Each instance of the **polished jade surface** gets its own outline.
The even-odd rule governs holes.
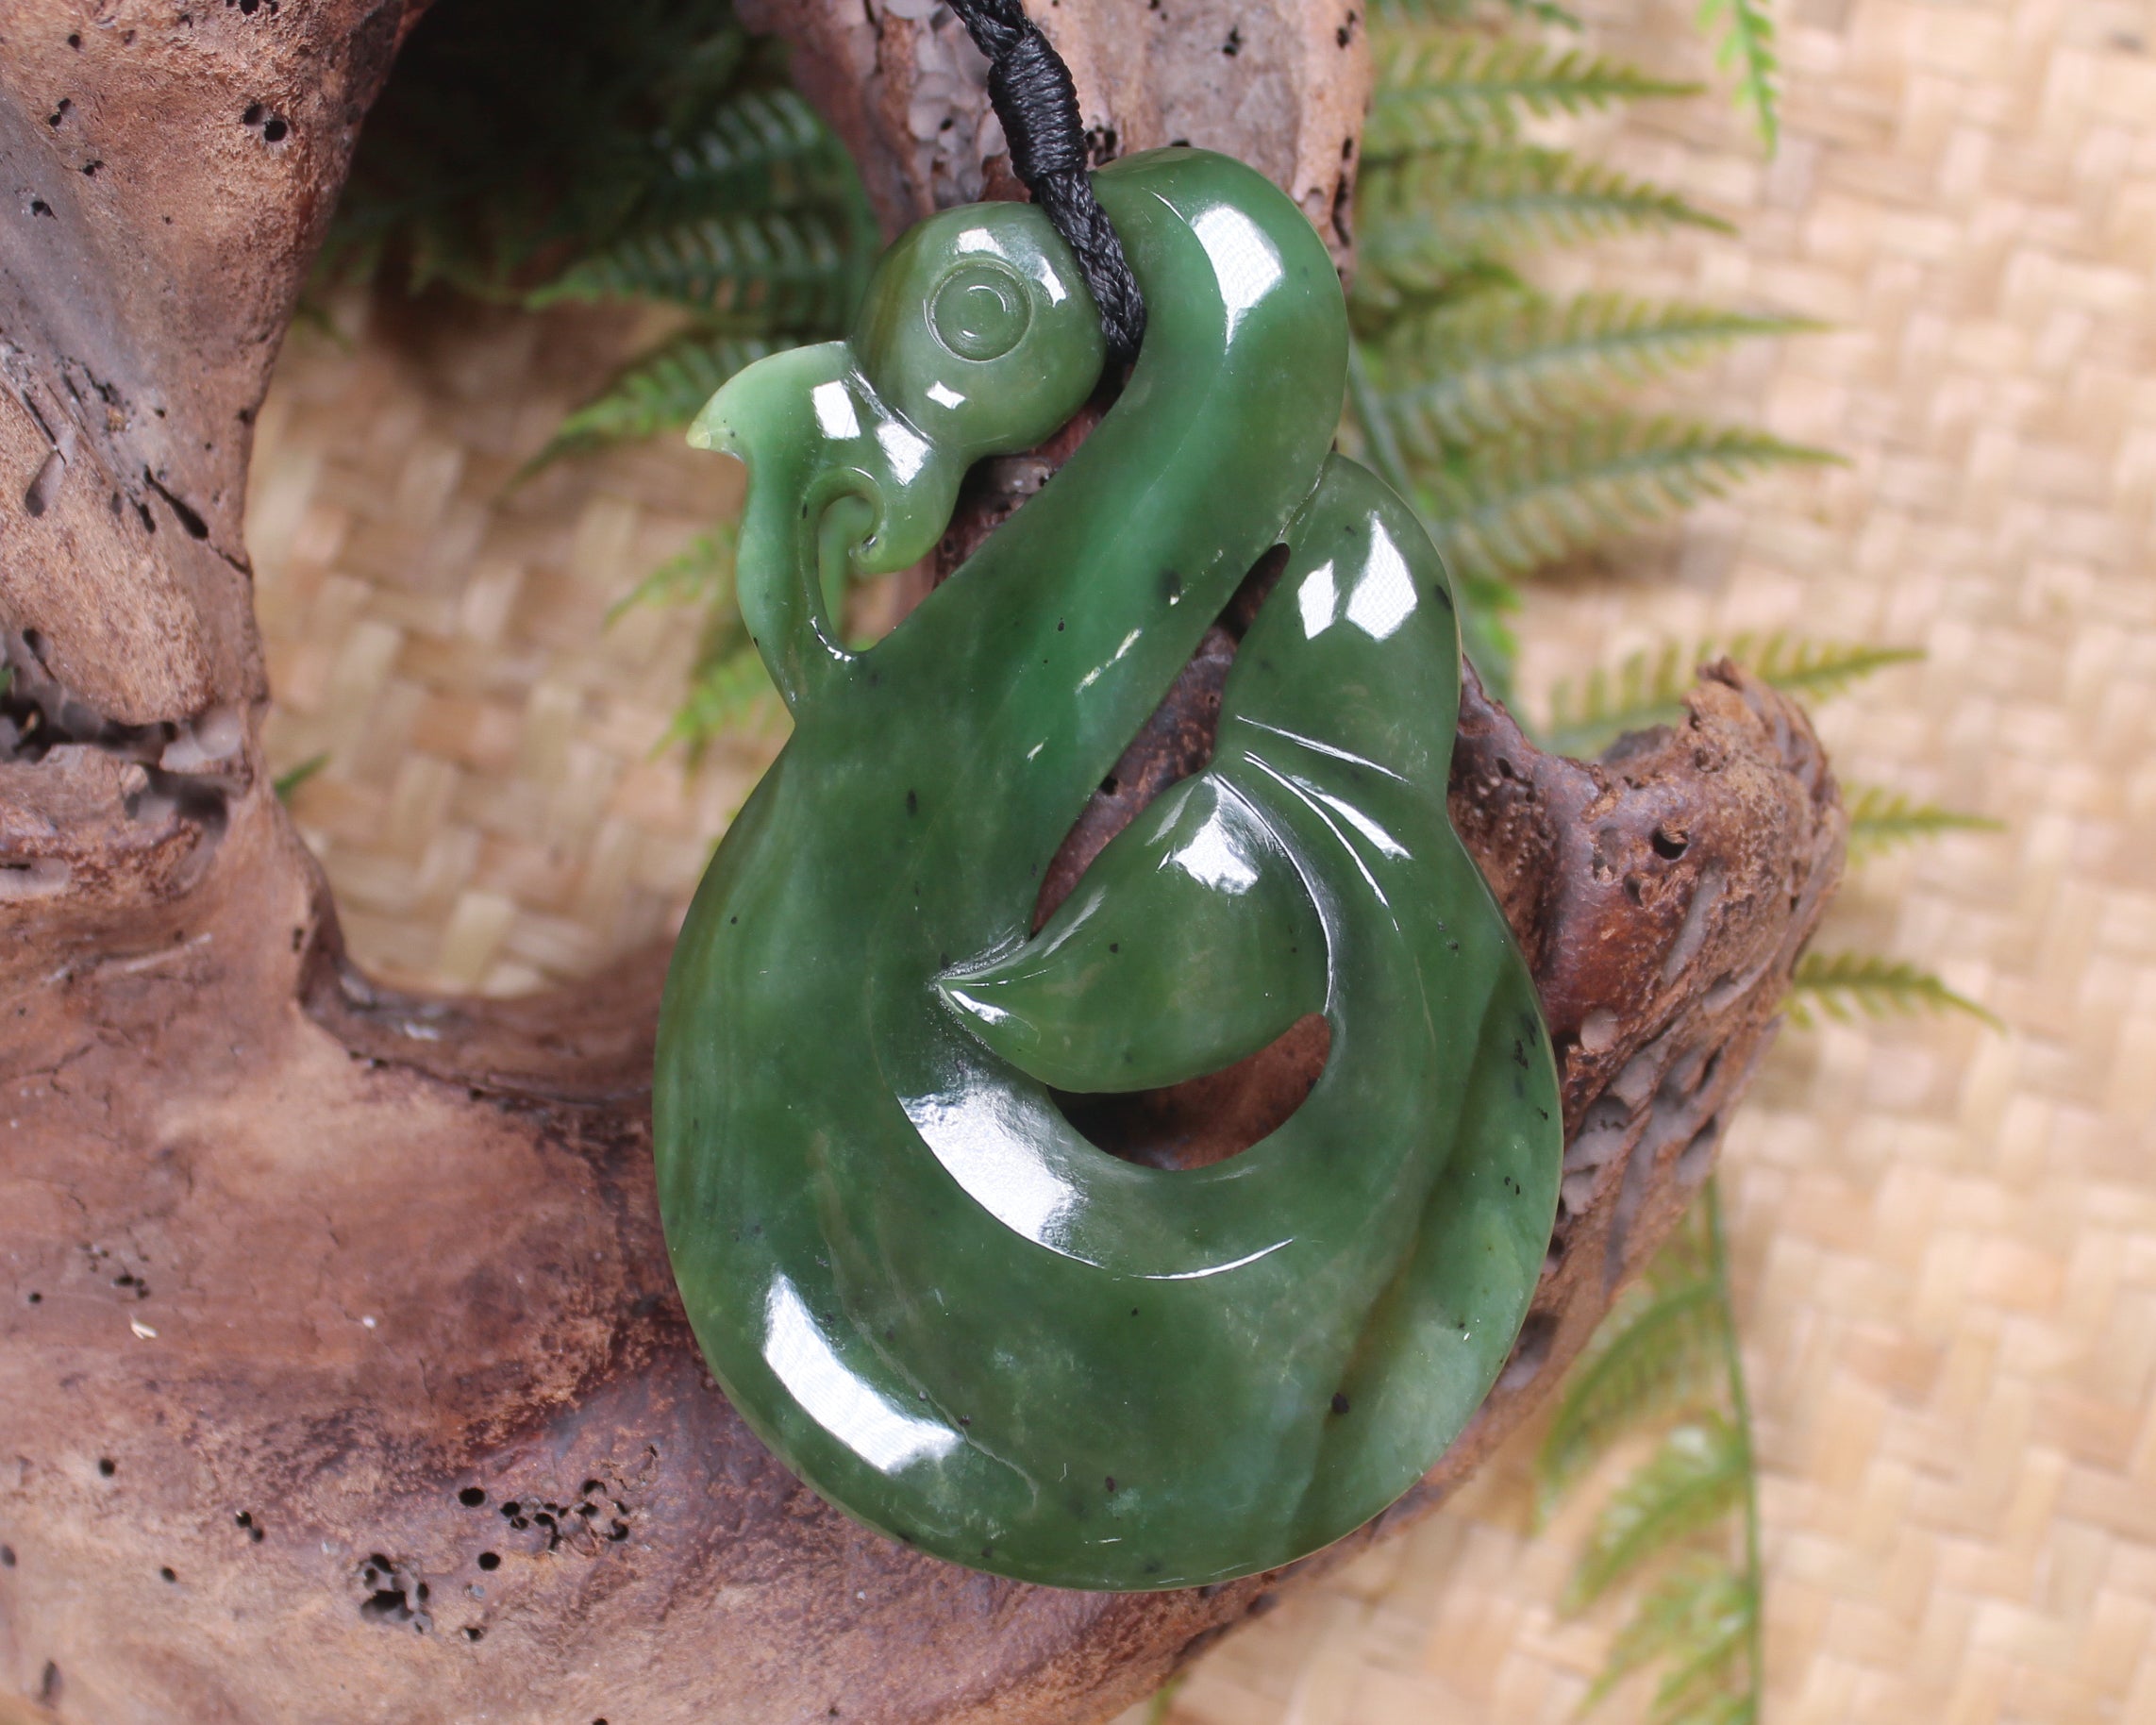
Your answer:
[[[944,1559],[1071,1588],[1194,1585],[1280,1564],[1334,1540],[1386,1506],[1439,1458],[1488,1391],[1519,1329],[1550,1237],[1562,1152],[1554,1067],[1529,974],[1445,807],[1460,656],[1448,581],[1412,511],[1362,468],[1331,454],[1348,341],[1339,280],[1315,232],[1270,182],[1228,159],[1181,148],[1124,159],[1095,177],[1149,308],[1145,346],[1124,394],[1072,460],[885,641],[849,653],[830,614],[848,575],[903,568],[935,544],[972,460],[1038,443],[1088,397],[1103,361],[1095,315],[1070,254],[1035,208],[1006,203],[944,212],[910,231],[882,261],[850,341],[780,354],[742,372],[703,410],[691,439],[747,462],[739,600],[795,729],[715,855],[675,952],[660,1029],[654,1111],[660,1198],[675,1273],[705,1356],[739,1411],[792,1469],[846,1512]],[[1161,1171],[1111,1157],[1074,1130],[1051,1094],[1154,1087],[1224,1067],[1314,1011],[1330,1021],[1330,1056],[1308,1100],[1265,1140],[1209,1168]],[[1038,935],[1028,932],[1042,874],[1086,803],[1260,555],[1284,542],[1289,561],[1233,661],[1211,765],[1161,796],[1107,848]]]

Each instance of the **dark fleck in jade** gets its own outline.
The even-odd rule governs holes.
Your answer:
[[[744,1417],[800,1477],[860,1519],[951,1561],[1063,1587],[1162,1589],[1274,1566],[1331,1542],[1386,1506],[1436,1461],[1484,1397],[1521,1324],[1551,1229],[1562,1151],[1554,1068],[1529,975],[1445,808],[1458,688],[1458,636],[1444,571],[1411,511],[1365,470],[1329,453],[1344,389],[1346,332],[1339,283],[1317,236],[1280,192],[1228,159],[1177,149],[1120,161],[1096,181],[1145,293],[1150,326],[1133,377],[1101,426],[1049,484],[882,644],[849,654],[830,616],[847,575],[902,568],[934,545],[972,460],[1035,444],[1086,399],[1103,362],[1095,314],[1069,253],[1036,209],[1007,204],[948,211],[914,227],[883,260],[852,339],[763,360],[715,396],[691,436],[749,464],[739,600],[796,729],[718,850],[676,950],[661,1025],[655,1104],[660,1196],[674,1268],[706,1358]],[[1245,1154],[1198,1171],[1159,1171],[1111,1158],[1077,1133],[1050,1094],[1154,1087],[1228,1065],[1314,1011],[1330,1020],[1329,1063],[1301,1109]],[[1028,936],[1041,870],[1255,560],[1281,542],[1290,559],[1233,663],[1210,767],[1168,791],[1106,849],[1048,925]]]

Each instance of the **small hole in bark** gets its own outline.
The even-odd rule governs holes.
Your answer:
[[[30,213],[34,216],[54,217],[54,212],[48,204],[42,200],[34,198],[29,206]]]
[[[34,1305],[42,1303],[43,1297],[41,1292],[32,1291],[26,1296],[27,1303]]]
[[[479,1568],[484,1571],[491,1572],[498,1569],[501,1560],[498,1554],[490,1550],[479,1554],[476,1561]]]
[[[160,1566],[159,1572],[161,1579],[168,1583],[175,1583],[177,1579],[175,1570],[170,1566]]]
[[[471,1626],[464,1629],[463,1633],[465,1639],[469,1642],[476,1643],[482,1639],[485,1632],[483,1628],[478,1626]]]
[[[77,33],[71,33],[67,38],[67,45],[72,49],[79,51],[82,45],[82,37]]]
[[[482,1506],[486,1500],[486,1494],[483,1489],[476,1486],[469,1486],[459,1492],[459,1500],[464,1507],[475,1508]]]
[[[117,1473],[116,1464],[111,1458],[100,1458],[97,1464],[99,1473],[106,1478],[111,1478]]]
[[[143,481],[165,501],[189,535],[197,540],[208,539],[209,528],[203,517],[187,503],[162,484],[149,467],[143,469]],[[146,523],[149,518],[145,509],[144,517]]]
[[[273,118],[264,126],[262,134],[265,142],[272,144],[279,143],[287,137],[289,130],[288,123],[280,118]]]
[[[242,123],[245,126],[252,127],[261,124],[266,111],[260,103],[251,104],[242,113]]]
[[[1687,836],[1680,832],[1674,832],[1666,828],[1658,827],[1652,834],[1651,845],[1656,854],[1663,859],[1673,861],[1682,857],[1688,849],[1689,842]]]
[[[0,1545],[0,1568],[14,1568],[17,1564],[17,1556],[11,1546]]]

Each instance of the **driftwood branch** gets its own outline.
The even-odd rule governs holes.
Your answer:
[[[1729,667],[1710,667],[1681,724],[1591,766],[1543,756],[1472,686],[1463,706],[1453,812],[1529,953],[1563,1058],[1568,1138],[1563,1217],[1520,1350],[1475,1426],[1409,1499],[1337,1549],[1281,1573],[1167,1596],[1089,1596],[1015,1585],[936,1564],[845,1521],[776,1465],[706,1378],[670,1284],[652,1191],[646,1079],[662,953],[646,954],[589,987],[511,1004],[404,999],[371,986],[343,954],[327,889],[270,793],[259,739],[263,693],[239,526],[250,419],[356,129],[407,19],[396,0],[193,8],[23,0],[0,33],[0,636],[13,678],[0,707],[0,1715],[48,1719],[1085,1721],[1111,1712],[1273,1598],[1437,1502],[1541,1398],[1710,1165],[1717,1133],[1764,1045],[1790,965],[1838,871],[1844,822],[1816,740],[1797,710]],[[1131,57],[1145,4],[1066,5],[1046,19],[1126,147],[1182,134],[1177,106],[1263,92],[1192,138],[1253,156],[1331,211],[1343,181],[1298,177],[1359,68],[1319,76],[1300,7],[1234,7],[1244,33],[1214,86],[1172,44]],[[919,17],[871,6],[878,44],[857,122],[891,218],[969,190],[955,154],[947,188],[897,93],[923,88]],[[1095,836],[1203,743],[1211,723],[1202,664],[1136,749]],[[799,9],[811,56],[853,27],[838,5]]]

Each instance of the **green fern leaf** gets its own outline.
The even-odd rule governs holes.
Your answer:
[[[775,169],[824,154],[832,141],[818,116],[794,90],[782,89],[743,91],[710,111],[694,132],[665,150],[667,175],[658,196],[668,205],[690,205],[713,210],[741,209],[745,203],[767,201],[773,194]]]
[[[1701,26],[1712,32],[1719,21],[1722,34],[1716,49],[1716,62],[1726,68],[1735,65],[1740,101],[1749,107],[1768,155],[1776,150],[1779,134],[1779,64],[1775,44],[1775,28],[1765,0],[1701,0],[1698,16]]]
[[[710,629],[686,697],[660,743],[658,753],[681,743],[692,769],[701,762],[711,743],[728,732],[767,729],[783,717],[783,708],[755,648],[728,606]]]
[[[1360,286],[1349,293],[1348,306],[1351,328],[1358,339],[1367,343],[1394,346],[1396,339],[1411,340],[1423,321],[1492,296],[1529,297],[1534,291],[1521,273],[1500,260],[1479,257],[1419,288],[1388,289],[1380,299]]]
[[[1651,304],[1596,293],[1555,303],[1528,295],[1485,294],[1424,318],[1381,351],[1383,373],[1394,387],[1380,390],[1380,408],[1394,422],[1403,449],[1424,461],[1441,460],[1453,445],[1543,427],[1606,403],[1625,390],[1707,361],[1738,341],[1814,327],[1801,320],[1747,315],[1684,304]]]
[[[1364,231],[1359,248],[1358,295],[1379,310],[1407,295],[1437,292],[1480,259],[1552,244],[1575,243],[1628,231],[1659,230],[1682,224],[1729,232],[1727,225],[1671,193],[1579,161],[1563,152],[1533,146],[1461,144],[1441,146],[1396,163],[1373,165],[1358,185]]]
[[[1613,1643],[1604,1668],[1581,1701],[1581,1713],[1598,1705],[1626,1677],[1662,1659],[1675,1660],[1688,1683],[1726,1676],[1747,1646],[1759,1604],[1754,1591],[1724,1563],[1703,1553],[1679,1566],[1644,1595]],[[1656,1714],[1663,1712],[1663,1697],[1657,1692]]]
[[[1718,1695],[1694,1709],[1651,1717],[1648,1725],[1758,1725],[1761,1703],[1756,1688]]]
[[[1618,735],[1675,722],[1683,714],[1682,695],[1693,679],[1695,668],[1714,653],[1711,645],[1689,650],[1681,643],[1669,640],[1652,653],[1637,652],[1625,659],[1613,672],[1599,665],[1591,670],[1577,691],[1569,679],[1560,681],[1551,692],[1551,717],[1545,732],[1551,749],[1579,758],[1592,758]]]
[[[1684,712],[1683,696],[1698,665],[1726,657],[1776,689],[1818,700],[1827,699],[1856,680],[1889,666],[1921,660],[1922,650],[1814,640],[1778,632],[1762,638],[1746,632],[1720,644],[1708,640],[1689,648],[1674,641],[1650,653],[1630,654],[1613,673],[1597,666],[1577,690],[1567,679],[1553,688],[1550,722],[1545,733],[1551,749],[1579,758],[1592,757],[1621,734],[1679,721]]]
[[[1572,1372],[1535,1461],[1538,1515],[1546,1517],[1557,1499],[1620,1434],[1669,1411],[1714,1382],[1721,1366],[1722,1314],[1719,1292],[1712,1279],[1695,1274],[1627,1303],[1629,1308],[1605,1322],[1594,1354]]]
[[[1369,0],[1369,15],[1374,25],[1458,25],[1474,21],[1478,11],[1477,0]],[[1516,17],[1578,32],[1583,27],[1580,18],[1551,0],[1501,0],[1506,9]]]
[[[1914,803],[1906,794],[1873,785],[1844,785],[1844,795],[1849,821],[1847,853],[1852,862],[1907,845],[1958,830],[2002,830],[2004,823],[1992,818],[1928,803]]]
[[[1574,51],[1558,51],[1530,41],[1494,38],[1470,30],[1381,42],[1377,47],[1377,79],[1362,148],[1365,165],[1444,145],[1510,139],[1517,133],[1520,117],[1579,113],[1629,100],[1696,93],[1697,86],[1655,79],[1629,64]]]
[[[524,468],[526,476],[567,454],[584,452],[684,427],[726,380],[753,360],[790,343],[750,336],[692,331],[636,360],[613,379],[601,394],[568,415],[545,447]]]
[[[288,804],[297,790],[329,764],[329,753],[322,752],[308,758],[274,779],[272,787],[274,796],[280,804]],[[7,686],[6,678],[0,678],[0,693],[4,693]]]
[[[1756,1603],[1733,1575],[1728,1595],[1711,1604],[1694,1632],[1696,1638],[1672,1649],[1672,1666],[1657,1686],[1648,1716],[1648,1725],[1688,1725],[1704,1717],[1727,1717],[1723,1705],[1731,1700],[1757,1700],[1733,1690],[1732,1685],[1742,1680],[1739,1666],[1750,1645]]]
[[[1876,646],[1793,637],[1780,631],[1762,638],[1746,633],[1732,638],[1726,655],[1776,689],[1823,700],[1838,694],[1855,681],[1893,665],[1921,661],[1923,649]]]
[[[611,627],[626,611],[638,607],[687,604],[725,606],[733,596],[735,528],[727,522],[712,531],[695,536],[682,551],[660,564],[606,612],[605,626]]]
[[[1744,1500],[1748,1471],[1747,1440],[1719,1414],[1680,1426],[1668,1433],[1656,1452],[1623,1483],[1604,1507],[1565,1594],[1566,1610],[1579,1610],[1622,1578],[1680,1540],[1704,1528]]]
[[[643,298],[683,305],[701,311],[757,314],[768,327],[828,326],[846,310],[833,301],[846,277],[845,234],[817,211],[786,210],[715,214],[659,230],[636,233],[576,263],[526,300],[534,310],[561,303]]]
[[[1611,418],[1471,448],[1456,461],[1417,471],[1439,548],[1457,574],[1518,575],[1605,538],[1677,514],[1704,498],[1722,494],[1738,479],[1777,465],[1818,463],[1833,459],[1825,453],[1747,429],[1710,427],[1678,421]]]
[[[1794,1022],[1808,1029],[1814,1024],[1813,1010],[1839,1023],[1850,1023],[1861,1017],[1876,1019],[1930,1013],[1960,1012],[1977,1017],[1996,1030],[2004,1030],[2003,1022],[1986,1008],[1949,988],[1939,977],[1907,963],[1861,952],[1813,952],[1806,953],[1796,965],[1783,1005]]]

